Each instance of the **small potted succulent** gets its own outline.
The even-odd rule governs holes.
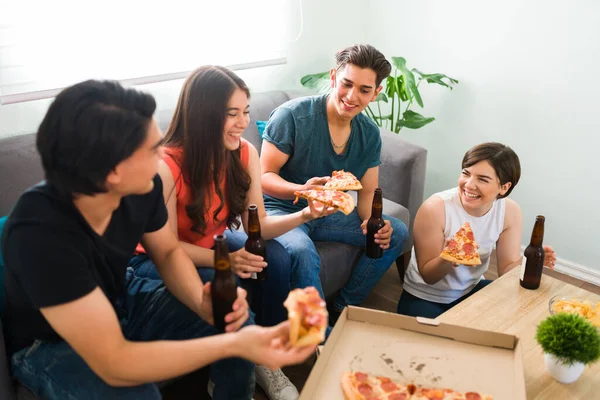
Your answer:
[[[553,378],[562,383],[571,383],[578,379],[583,371],[586,364],[590,364],[600,359],[600,334],[597,328],[579,315],[566,313],[559,313],[549,317],[540,323],[537,329],[536,339],[544,351],[544,357],[547,369]]]

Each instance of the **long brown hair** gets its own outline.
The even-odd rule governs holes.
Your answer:
[[[192,197],[191,203],[186,205],[186,212],[192,223],[192,230],[203,235],[207,225],[205,215],[211,206],[210,190],[213,185],[220,202],[212,217],[215,221],[226,203],[228,207],[227,226],[232,229],[236,229],[241,225],[237,217],[246,209],[246,194],[250,187],[250,177],[240,158],[240,149],[228,151],[222,141],[228,102],[236,89],[242,89],[250,98],[250,92],[244,81],[231,71],[226,68],[218,66],[203,66],[192,72],[185,81],[173,116],[162,143],[167,147],[181,148],[183,152],[180,160],[183,177],[191,189]],[[225,189],[221,186],[223,175],[226,179]]]

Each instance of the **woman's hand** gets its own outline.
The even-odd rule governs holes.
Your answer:
[[[553,270],[554,270],[555,264],[557,259],[554,250],[551,246],[545,245],[543,247],[545,255],[544,258],[544,263],[543,265]]]
[[[251,277],[251,273],[255,272],[256,273],[260,272],[268,265],[262,257],[248,252],[243,247],[240,250],[230,253],[230,259],[231,267],[234,273],[243,279],[247,279]]]

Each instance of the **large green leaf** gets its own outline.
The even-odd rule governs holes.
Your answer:
[[[420,106],[423,107],[423,102],[420,94],[417,87],[414,75],[406,66],[406,60],[402,57],[392,57],[392,61],[394,65],[401,73],[403,77],[404,83],[408,91]]]
[[[459,83],[459,81],[444,74],[438,73],[430,74],[426,74],[414,68],[413,71],[420,75],[421,79],[425,79],[429,83],[435,83],[442,86],[452,89],[452,85]],[[448,83],[444,82],[443,79],[447,79]]]
[[[411,110],[408,110],[403,113],[403,118],[397,121],[397,127],[405,127],[411,129],[418,129],[434,121],[436,119],[433,117],[425,117]]]
[[[321,73],[311,74],[303,76],[300,83],[305,87],[317,89],[322,89],[324,86],[329,84],[330,76],[329,72],[323,72]]]
[[[395,78],[393,76],[389,76],[386,78],[385,93],[389,98],[393,98],[394,94],[398,93],[398,90]]]

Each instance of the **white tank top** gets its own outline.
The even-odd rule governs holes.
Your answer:
[[[445,226],[444,235],[445,239],[451,238],[465,222],[469,221],[473,230],[475,239],[479,246],[479,252],[482,263],[480,266],[474,267],[459,265],[438,282],[432,285],[425,283],[419,272],[413,247],[411,259],[406,271],[403,289],[415,296],[429,301],[446,304],[453,302],[471,291],[482,278],[483,274],[487,271],[492,250],[503,230],[505,211],[505,199],[496,200],[489,211],[481,217],[475,217],[467,213],[462,206],[458,192],[458,187],[451,189],[434,194],[444,200],[445,212]]]

